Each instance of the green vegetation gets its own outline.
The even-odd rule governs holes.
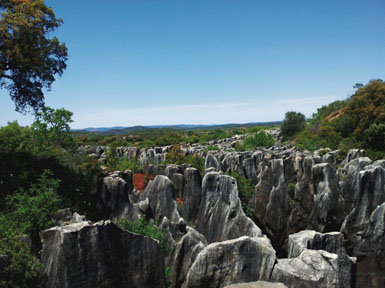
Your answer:
[[[243,210],[248,217],[252,219],[254,219],[254,215],[250,207],[249,208],[249,203],[252,198],[252,197],[255,192],[255,185],[253,184],[251,179],[248,179],[242,176],[235,172],[229,175],[233,177],[236,179],[237,183],[238,195],[241,201],[242,206]]]
[[[287,187],[287,191],[291,199],[294,199],[296,186],[296,183],[289,183]]]
[[[287,137],[295,140],[297,147],[313,151],[320,148],[327,147],[334,149],[338,149],[346,155],[349,149],[356,148],[365,149],[368,156],[374,160],[385,157],[385,84],[382,80],[379,79],[370,81],[367,85],[354,85],[357,90],[351,97],[343,101],[336,101],[320,108],[313,115],[311,119],[306,124],[303,129]]]
[[[285,118],[281,126],[281,134],[285,140],[293,136],[297,133],[305,128],[305,124],[306,122],[305,117],[303,114],[296,112],[290,111],[285,114]]]
[[[139,221],[134,222],[127,219],[120,219],[116,221],[116,224],[122,228],[128,231],[153,238],[159,241],[160,247],[165,251],[167,256],[170,252],[170,246],[165,236],[165,231],[159,230],[157,226],[153,223],[147,222],[147,221],[144,216],[137,220]]]
[[[171,151],[166,154],[166,163],[171,164],[181,165],[185,163],[190,164],[195,168],[199,170],[203,176],[204,168],[204,159],[199,156],[199,155],[195,153],[194,155],[186,155],[182,152],[181,147],[180,145],[174,145],[171,150]]]

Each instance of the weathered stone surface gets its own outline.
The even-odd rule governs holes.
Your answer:
[[[357,287],[385,287],[385,209],[385,202],[383,204],[377,207],[372,213],[370,217],[369,223],[361,233],[357,237],[357,241],[354,249],[353,254],[358,257],[357,268]]]
[[[217,170],[221,169],[220,168],[220,166],[218,162],[218,161],[214,155],[210,154],[209,153],[206,157],[205,162],[205,167],[208,168],[213,168]]]
[[[158,287],[162,288],[166,287],[164,273],[163,255],[157,240],[129,232],[121,229],[109,221],[101,221],[92,225],[84,221],[65,226],[53,228],[40,232],[43,247],[41,257],[44,268],[43,274],[47,277],[46,287],[65,288],[86,287]]]
[[[288,258],[294,258],[299,256],[305,249],[320,250],[324,250],[338,255],[338,273],[339,287],[354,287],[355,280],[355,276],[356,259],[348,256],[344,246],[344,238],[341,232],[320,233],[310,230],[305,230],[289,236],[288,253]]]
[[[257,237],[262,235],[261,230],[257,227],[253,221],[246,216],[242,209],[240,201],[238,197],[237,184],[235,179],[226,175],[221,175],[216,172],[209,172],[204,177],[202,187],[202,198],[196,224],[196,229],[201,233],[205,235],[209,243],[237,238],[241,236],[246,236]]]
[[[190,220],[195,221],[198,213],[202,195],[202,179],[200,174],[198,170],[194,168],[187,168],[184,173],[184,179],[183,198],[184,202],[182,214],[183,218],[188,221]]]
[[[171,287],[179,288],[185,283],[187,274],[191,266],[194,262],[197,256],[204,248],[207,244],[205,237],[194,229],[187,226],[187,233],[175,244],[173,248],[173,252],[170,258],[169,265],[171,268],[171,273],[172,277],[171,282]]]
[[[286,288],[288,287],[281,283],[275,283],[263,281],[255,281],[257,282],[253,282],[234,284],[223,287],[226,288]]]
[[[380,164],[376,163],[365,167],[359,174],[358,190],[359,195],[355,206],[349,215],[345,219],[340,230],[346,235],[351,236],[360,231],[364,230],[369,223],[369,220],[372,213],[378,206],[385,202],[385,169]]]
[[[119,204],[123,202],[128,202],[128,191],[129,187],[127,183],[121,176],[122,176],[119,171],[115,171],[117,172],[112,173],[106,177],[103,178],[102,185],[101,189],[98,192],[98,199],[97,208],[104,219],[105,218],[109,218],[111,214],[114,210],[118,208]]]
[[[338,271],[339,267],[337,254],[327,252],[323,250],[313,250],[305,249],[297,258],[279,259],[277,263],[274,267],[270,281],[283,283],[289,287],[303,288],[330,287],[339,287]]]
[[[337,173],[340,180],[339,186],[341,187],[341,195],[344,200],[344,214],[348,215],[357,204],[360,194],[360,173],[364,168],[373,163],[370,159],[366,157],[359,157],[346,164],[343,168],[338,170]]]
[[[264,166],[260,174],[260,179],[256,187],[256,192],[251,202],[254,213],[260,222],[264,225],[266,230],[271,237],[276,238],[280,243],[285,238],[287,225],[287,220],[290,210],[290,206],[289,204],[290,198],[287,192],[287,185],[285,181],[284,168],[283,159],[274,159],[269,161],[268,160],[268,165]]]
[[[180,218],[174,196],[174,188],[173,184],[168,177],[162,175],[158,175],[153,180],[149,182],[143,194],[143,200],[146,196],[149,200],[149,205],[151,209],[152,213],[154,219],[158,221],[162,221],[165,216],[172,222],[177,223],[180,219]]]
[[[276,259],[275,252],[267,238],[261,237],[252,238],[245,236],[240,238],[232,240],[210,244],[199,253],[195,261],[188,272],[186,283],[181,287],[196,288],[216,288],[223,287],[229,284],[242,282],[243,281],[248,282],[260,280],[268,280],[274,265]]]
[[[338,230],[343,220],[343,201],[340,195],[338,185],[335,169],[329,163],[315,164],[312,169],[312,178],[314,203],[312,212],[310,218],[309,228],[320,232],[334,230]]]

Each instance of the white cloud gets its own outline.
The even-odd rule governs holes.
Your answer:
[[[297,111],[309,116],[316,111],[316,109],[337,99],[337,97],[302,98],[275,100],[219,103],[164,106],[133,108],[108,108],[97,111],[91,111],[83,112],[80,110],[74,112],[74,122],[71,128],[99,127],[122,126],[149,125],[192,124],[215,124],[256,122],[275,121],[282,120],[286,111]]]

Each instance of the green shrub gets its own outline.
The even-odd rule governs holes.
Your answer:
[[[116,224],[123,229],[135,233],[153,238],[159,241],[160,247],[168,254],[170,253],[170,249],[169,244],[166,238],[166,232],[158,229],[158,227],[153,223],[148,223],[145,218],[146,217],[141,217],[138,221],[134,222],[127,219],[120,219],[116,221]]]
[[[255,133],[255,134],[248,137],[243,141],[244,148],[247,150],[254,150],[258,148],[259,147],[268,147],[274,145],[274,138],[270,135],[267,134],[263,131],[261,130]]]
[[[0,287],[38,287],[38,278],[42,265],[36,256],[33,255],[31,251],[31,246],[27,236],[20,233],[13,218],[9,215],[1,214],[0,217],[0,255],[7,255],[9,258],[8,264],[5,268],[4,273],[4,279],[0,279]]]
[[[301,113],[290,111],[285,114],[285,118],[282,123],[281,126],[281,135],[286,139],[288,139],[292,137],[299,132],[305,128],[306,121],[305,120],[305,116]]]
[[[380,124],[372,123],[369,128],[365,130],[364,136],[365,144],[372,149],[377,150],[385,150],[385,124]]]
[[[216,145],[210,145],[203,150],[206,154],[208,151],[216,151],[220,150],[220,147]]]
[[[249,208],[249,203],[253,196],[255,192],[255,185],[253,184],[251,179],[248,179],[242,176],[235,172],[229,175],[233,177],[236,179],[237,183],[238,195],[241,201],[242,206],[243,210],[248,217],[252,219],[254,219],[254,215],[250,207]]]
[[[291,199],[294,199],[296,186],[296,183],[289,183],[287,187],[287,191]]]
[[[51,227],[54,223],[53,219],[59,207],[59,200],[56,194],[61,180],[49,178],[52,176],[52,171],[46,170],[42,175],[37,184],[33,184],[27,192],[21,189],[16,193],[7,197],[8,209],[12,211],[12,217],[23,235],[24,234],[30,235],[34,247],[39,248],[40,246],[39,232],[47,228]]]

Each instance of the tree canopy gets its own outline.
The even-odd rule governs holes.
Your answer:
[[[52,9],[46,6],[43,0],[0,0],[0,9],[1,13],[0,24],[0,87],[9,90],[11,98],[15,103],[16,111],[21,112],[27,112],[33,110],[35,113],[44,106],[44,95],[43,88],[50,90],[52,84],[55,80],[55,75],[61,76],[66,67],[67,53],[67,49],[64,43],[60,43],[56,37],[48,38],[48,33],[53,31],[63,23],[62,19],[56,17]]]
[[[292,136],[293,136],[300,131],[305,128],[305,124],[306,122],[305,117],[302,113],[291,111],[290,111],[285,114],[285,118],[281,126],[281,133],[283,137],[288,138]]]

